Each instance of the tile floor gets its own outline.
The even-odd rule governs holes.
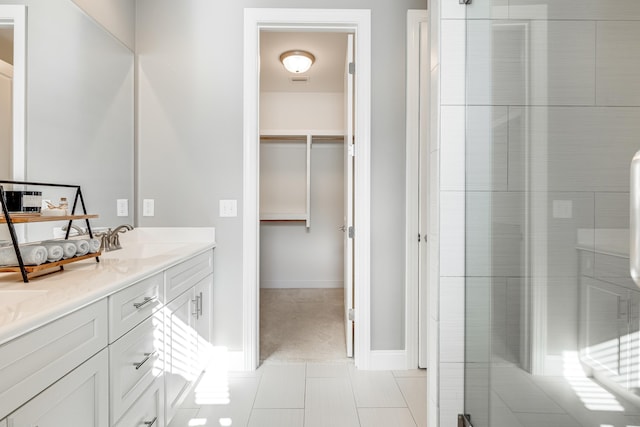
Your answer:
[[[182,404],[169,427],[207,426],[291,427],[426,427],[426,370],[392,371],[358,371],[350,361],[329,363],[276,363],[264,364],[254,372],[224,372],[213,365],[201,378]]]
[[[572,376],[533,376],[516,367],[510,366],[492,367],[491,379],[492,389],[489,400],[486,394],[486,388],[480,387],[476,389],[485,396],[476,396],[478,407],[486,407],[489,403],[491,410],[490,415],[476,412],[476,421],[473,426],[508,427],[640,427],[640,407],[627,399],[616,395],[590,378],[578,373]]]
[[[361,371],[356,369],[351,359],[345,357],[342,289],[310,290],[261,290],[261,355],[263,359],[261,366],[254,372],[226,372],[223,363],[212,363],[185,399],[169,427],[211,426],[216,427],[352,427],[426,427],[427,383],[426,370],[390,371]]]

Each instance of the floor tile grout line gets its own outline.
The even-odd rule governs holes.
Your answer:
[[[408,409],[411,416],[416,427],[417,425],[418,427],[418,421],[416,415],[414,414],[412,409],[404,392],[402,388],[398,382],[396,377],[394,375],[394,380],[402,396],[404,401],[405,401],[406,407]],[[405,377],[408,378],[415,378],[413,377]]]
[[[352,378],[350,370],[348,368],[347,376],[347,380],[349,387],[351,391],[351,395],[353,400],[353,404],[355,409],[358,426],[361,427],[362,423],[358,409],[359,409],[356,398],[354,388],[352,382]],[[354,367],[354,369],[358,369],[355,366]]]
[[[258,392],[262,383],[263,377],[263,373],[261,373],[258,379],[258,383],[256,387],[255,394],[254,394],[249,415],[248,423],[250,423],[252,418],[254,409],[257,409],[255,408],[255,404],[258,394]],[[260,368],[260,366],[257,367],[256,370]]]
[[[303,394],[303,427],[306,426],[306,417],[307,397],[307,376],[308,370],[307,372],[308,367],[308,363],[305,363],[304,385]]]

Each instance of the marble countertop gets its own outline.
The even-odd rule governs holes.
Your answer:
[[[0,345],[47,323],[93,303],[130,285],[198,254],[215,248],[215,230],[211,228],[139,228],[120,235],[120,239],[123,249],[103,253],[100,257],[100,262],[90,259],[65,265],[64,271],[30,279],[29,283],[23,283],[19,273],[0,273]]]

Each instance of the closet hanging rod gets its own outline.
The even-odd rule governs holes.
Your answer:
[[[306,142],[306,135],[294,136],[281,136],[265,135],[260,137],[260,141],[293,141]],[[337,135],[333,136],[327,135],[321,136],[312,136],[312,142],[319,141],[344,141],[344,135]]]

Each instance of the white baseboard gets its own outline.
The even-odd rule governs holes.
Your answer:
[[[549,376],[562,376],[564,372],[564,361],[562,355],[545,355],[544,375]]]
[[[217,368],[214,369],[222,369],[228,372],[233,371],[246,371],[245,362],[245,356],[243,351],[231,351],[222,346],[213,347],[211,363]]]
[[[320,288],[330,289],[337,288],[343,288],[344,286],[342,280],[333,281],[329,280],[305,281],[294,280],[290,281],[260,281],[260,287],[266,289],[290,289],[299,288],[303,289]]]
[[[406,350],[372,350],[370,353],[370,363],[369,370],[407,370]]]

